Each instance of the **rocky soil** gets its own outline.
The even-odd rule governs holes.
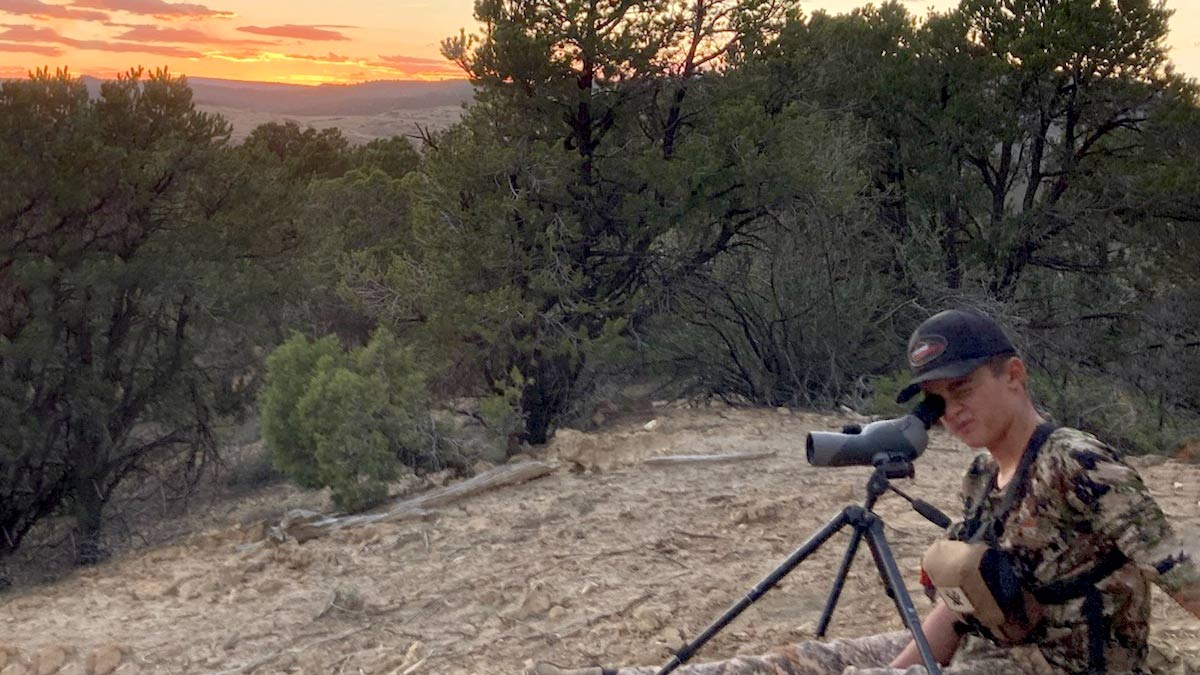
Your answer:
[[[0,674],[37,673],[519,673],[535,659],[568,664],[660,664],[787,557],[811,532],[847,504],[861,502],[868,469],[815,469],[803,460],[805,432],[839,427],[843,420],[783,410],[663,407],[618,417],[590,434],[563,429],[538,458],[558,465],[551,475],[470,497],[412,519],[347,527],[301,543],[263,540],[269,522],[235,524],[198,533],[179,544],[132,553],[51,584],[11,590],[0,596]],[[797,569],[708,645],[698,659],[756,651],[811,636],[844,546],[844,534]],[[901,627],[864,550],[848,581],[830,634],[851,636]],[[1154,668],[1159,673],[1200,672],[1200,623],[1156,591],[1154,603]],[[1179,528],[1200,534],[1200,464],[1136,462],[1160,503]],[[917,480],[899,482],[911,492],[953,513],[959,478],[972,453],[942,434],[917,463]],[[890,495],[876,507],[922,612],[928,607],[917,586],[918,556],[939,531]],[[722,464],[651,465],[644,460],[662,455],[766,452],[765,458]]]

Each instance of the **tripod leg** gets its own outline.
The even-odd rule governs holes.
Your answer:
[[[769,574],[740,600],[732,606],[690,643],[684,646],[658,671],[656,675],[667,675],[686,662],[706,643],[741,613],[780,581],[801,562],[815,551],[831,537],[851,522],[851,515],[860,507],[848,507],[824,525],[790,555],[782,564]]]
[[[884,533],[882,521],[875,517],[870,523],[866,533],[870,550],[881,573],[881,577],[895,603],[902,620],[912,636],[929,675],[941,675],[940,668],[921,627],[920,618],[916,611],[906,587],[901,573],[892,554]]]
[[[860,527],[856,526],[852,534],[840,567],[822,613],[816,633],[817,639],[825,636],[844,585],[850,567],[855,557],[864,532]]]

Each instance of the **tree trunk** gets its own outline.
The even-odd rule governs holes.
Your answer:
[[[569,356],[542,357],[534,356],[528,368],[521,371],[533,380],[523,389],[520,406],[525,418],[525,429],[522,440],[532,445],[540,445],[547,442],[552,424],[558,420],[567,407],[579,376],[580,368],[572,364]]]
[[[76,564],[82,566],[95,564],[107,558],[108,553],[101,544],[104,505],[108,495],[102,490],[104,458],[108,449],[105,426],[97,421],[86,419],[76,419],[75,424],[86,428],[74,439],[69,456],[69,464],[72,511],[76,524]]]
[[[943,214],[942,246],[944,257],[944,279],[948,289],[959,290],[962,284],[962,268],[960,252],[961,242],[959,234],[962,229],[962,225],[957,199],[951,198],[951,203],[946,208]]]
[[[98,486],[90,477],[82,477],[75,485],[75,516],[77,533],[76,548],[76,564],[82,566],[96,564],[107,558],[110,553],[101,544],[102,518],[105,500],[103,499]]]

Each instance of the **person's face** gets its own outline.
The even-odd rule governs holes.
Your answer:
[[[941,396],[945,401],[945,411],[941,419],[943,425],[965,444],[972,448],[990,447],[1004,437],[1017,412],[1019,404],[1025,394],[1023,365],[1019,359],[1014,358],[1007,361],[998,375],[987,363],[963,377],[931,381],[921,385],[925,393]]]

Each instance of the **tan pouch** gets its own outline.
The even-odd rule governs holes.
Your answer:
[[[959,616],[972,618],[992,632],[996,638],[1014,643],[1019,642],[1032,632],[1041,618],[1041,606],[1026,589],[1014,589],[1012,597],[1001,600],[1008,606],[1006,611],[989,586],[985,574],[996,580],[1006,574],[1012,577],[1015,571],[995,569],[1000,563],[998,554],[985,544],[940,539],[928,548],[922,560],[922,566],[944,603]]]

